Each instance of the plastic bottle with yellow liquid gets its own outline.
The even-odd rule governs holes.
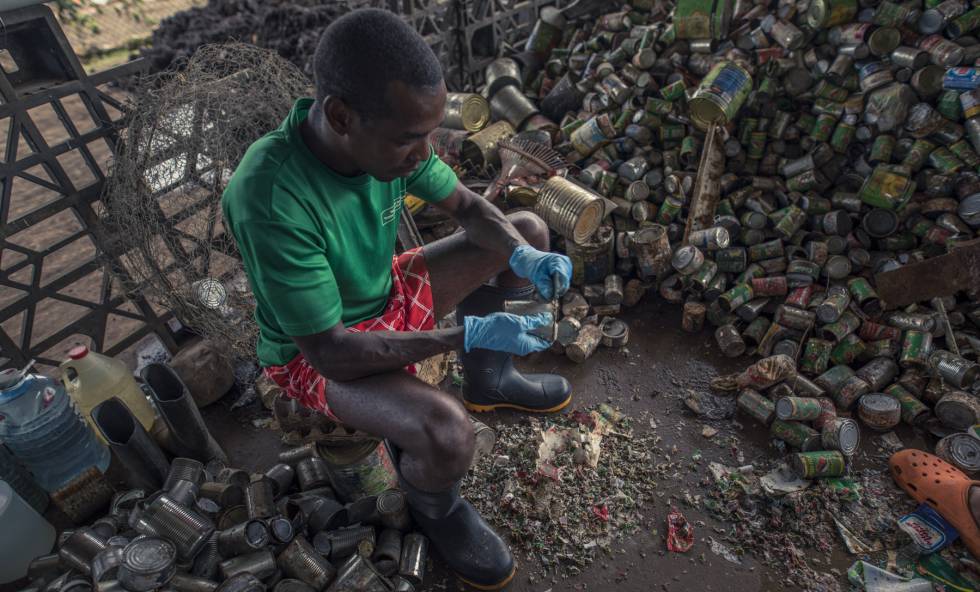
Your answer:
[[[107,399],[115,397],[123,402],[137,420],[151,434],[157,415],[155,410],[130,371],[122,361],[90,351],[86,346],[76,346],[69,351],[69,358],[60,365],[64,387],[86,421],[100,439],[105,440],[91,417],[92,409]]]

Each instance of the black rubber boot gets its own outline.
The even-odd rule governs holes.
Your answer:
[[[483,349],[474,349],[468,353],[460,352],[461,360],[466,380],[464,391],[464,404],[470,410],[476,412],[491,411],[500,408],[510,408],[539,413],[555,412],[565,407],[571,400],[571,386],[565,378],[552,374],[522,374],[514,367],[511,354]],[[503,288],[487,285],[483,285],[463,300],[457,307],[457,324],[462,325],[464,316],[481,316],[502,311],[505,300],[526,300],[532,298],[534,291],[533,286],[518,288]]]
[[[175,455],[193,458],[205,463],[213,459],[218,459],[224,462],[228,462],[228,457],[210,433],[190,392],[176,373],[169,365],[161,363],[150,363],[141,370],[141,376],[148,387],[152,399],[169,429],[171,441],[169,446]]]
[[[511,582],[517,570],[508,545],[483,519],[474,507],[459,495],[459,483],[446,491],[433,493],[419,490],[399,475],[399,485],[405,494],[414,521],[449,567],[454,572],[469,585],[482,590],[499,590]]]

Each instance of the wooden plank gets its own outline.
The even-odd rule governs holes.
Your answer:
[[[720,178],[725,166],[725,157],[722,149],[723,143],[717,124],[712,123],[707,132],[692,193],[690,207],[683,237],[682,244],[687,244],[689,236],[692,231],[710,228],[713,224],[714,216],[720,197]]]
[[[980,294],[980,238],[970,241],[946,254],[875,275],[876,291],[888,308],[902,307],[913,303],[925,301],[935,297],[951,295],[963,289],[972,294]]]

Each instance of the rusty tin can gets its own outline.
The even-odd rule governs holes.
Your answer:
[[[884,393],[870,393],[862,396],[858,406],[858,416],[867,427],[877,431],[887,431],[893,429],[901,420],[901,405],[895,397]]]
[[[847,456],[851,456],[857,451],[860,441],[860,427],[854,420],[847,418],[841,418],[839,417],[827,422],[821,429],[821,442],[824,448],[831,450],[836,450]]]
[[[973,475],[980,470],[980,439],[974,437],[967,433],[956,433],[945,437],[938,442],[935,447],[935,455],[955,466],[969,475]]]
[[[870,386],[862,379],[856,376],[851,376],[843,382],[837,390],[832,393],[832,397],[837,405],[839,409],[846,410],[851,408],[861,397],[870,392]]]
[[[743,412],[764,425],[769,425],[775,417],[775,405],[771,400],[764,396],[754,389],[747,388],[740,391],[736,401],[738,408]]]
[[[913,426],[919,425],[929,417],[929,408],[920,401],[908,390],[899,383],[895,383],[884,389],[885,393],[895,398],[900,403],[902,421]]]
[[[817,419],[823,413],[823,409],[820,403],[815,399],[807,397],[801,397],[790,396],[777,399],[775,406],[777,418],[781,420],[810,421]]]
[[[899,362],[903,368],[912,367],[928,367],[928,362],[932,347],[932,334],[926,331],[910,329],[905,331]]]
[[[792,422],[775,419],[770,426],[770,436],[785,442],[793,448],[804,451],[810,451],[817,450],[821,444],[821,440],[820,433],[805,424],[798,422]]]

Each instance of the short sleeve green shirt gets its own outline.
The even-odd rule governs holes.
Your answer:
[[[257,354],[262,366],[286,364],[300,352],[290,337],[319,333],[342,321],[346,327],[381,314],[391,288],[391,260],[395,250],[396,232],[404,196],[409,193],[431,203],[446,199],[456,187],[457,176],[433,153],[411,176],[384,183],[366,174],[349,178],[333,172],[312,154],[303,141],[298,127],[306,117],[313,99],[299,99],[281,126],[252,144],[228,183],[221,202],[225,224],[236,240],[256,302],[255,316],[260,332]]]

